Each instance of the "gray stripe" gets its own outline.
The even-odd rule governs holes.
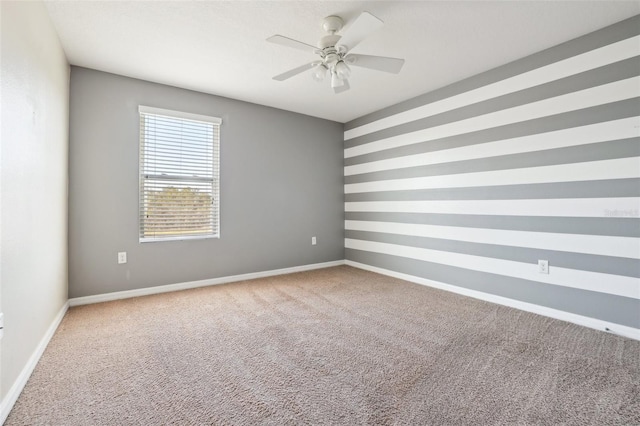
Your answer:
[[[369,212],[345,212],[345,220],[377,221],[448,226],[540,232],[594,235],[616,236],[640,238],[640,219],[634,218],[598,218],[576,217],[539,217],[517,216],[478,215],[406,213]]]
[[[587,52],[638,35],[640,31],[640,15],[638,15],[602,29],[504,65],[433,91],[427,93],[345,123],[345,130],[349,130],[378,120],[399,113],[493,83]]]
[[[389,191],[345,194],[345,202],[386,201],[444,200],[494,200],[517,199],[543,199],[629,197],[640,197],[640,179],[614,179],[606,180],[514,185],[483,187],[453,188],[444,188],[413,190]]]
[[[640,98],[630,99],[535,119],[449,137],[384,150],[344,159],[344,165],[347,166],[398,157],[460,147],[554,131],[626,118],[640,115]]]
[[[461,107],[456,109],[391,127],[345,141],[345,147],[348,148],[391,137],[458,121],[477,116],[527,104],[629,78],[637,76],[640,68],[640,56],[621,61],[536,86]]]
[[[602,273],[632,277],[640,277],[640,261],[634,259],[549,250],[459,241],[455,240],[372,232],[363,231],[345,230],[345,238],[355,239],[450,252],[500,259],[535,264],[538,259],[547,259],[551,268],[558,267]]]
[[[571,288],[476,271],[412,259],[351,249],[345,249],[346,259],[361,263],[473,290],[573,313],[631,327],[640,328],[640,300],[614,295]]]
[[[451,175],[456,174],[502,170],[555,165],[624,158],[640,156],[640,138],[626,139],[553,149],[515,154],[429,165],[395,169],[345,176],[345,184],[350,184],[374,181],[420,177]]]

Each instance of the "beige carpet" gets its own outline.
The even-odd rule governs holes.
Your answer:
[[[5,424],[10,425],[36,424],[59,425],[285,425],[289,424],[376,425],[502,425],[506,424],[575,425],[640,425],[640,342],[343,266],[329,269],[74,308],[70,309]]]

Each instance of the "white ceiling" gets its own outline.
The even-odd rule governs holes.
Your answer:
[[[610,1],[190,1],[46,1],[48,9],[70,63],[76,65],[275,107],[341,122],[345,122],[536,52],[640,13],[640,1]],[[385,21],[385,26],[353,50],[358,53],[406,58],[405,66],[398,76],[360,68],[352,69],[351,91],[335,95],[326,81],[321,85],[313,81],[309,73],[303,73],[284,82],[272,81],[273,76],[316,59],[305,52],[265,42],[273,34],[281,34],[314,45],[323,34],[322,18],[329,15],[340,15],[347,25],[365,9]]]

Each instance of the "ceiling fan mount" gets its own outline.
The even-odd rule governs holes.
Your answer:
[[[332,16],[325,17],[323,21],[322,28],[327,32],[333,34],[340,31],[344,25],[344,21],[338,16]]]
[[[335,93],[342,93],[350,88],[348,80],[351,74],[350,65],[362,67],[397,74],[405,63],[403,59],[351,53],[351,50],[367,37],[371,33],[381,28],[384,22],[367,12],[363,12],[347,29],[343,35],[338,35],[344,26],[344,21],[338,16],[327,16],[322,23],[322,27],[328,34],[322,37],[317,44],[317,47],[279,35],[274,35],[266,40],[270,42],[314,53],[319,59],[276,76],[272,78],[280,82],[313,68],[312,78],[317,81],[323,81],[328,74],[331,78],[331,85]]]

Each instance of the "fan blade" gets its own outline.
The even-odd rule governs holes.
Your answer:
[[[274,76],[273,79],[279,81],[283,81],[301,73],[312,68],[317,65],[317,62],[311,62],[313,63],[306,64],[293,69],[278,75]]]
[[[317,50],[317,48],[308,44],[286,37],[279,35],[270,36],[266,41],[277,44],[313,53]]]
[[[404,59],[385,57],[372,55],[350,54],[345,58],[345,62],[349,65],[357,66],[395,74],[399,73],[404,63]]]
[[[335,87],[334,89],[334,93],[337,94],[344,92],[350,89],[350,87],[347,79],[343,80],[343,85],[339,87]]]
[[[347,52],[352,49],[365,39],[368,35],[381,28],[385,23],[373,15],[367,12],[363,12],[349,27],[339,41],[338,44],[344,46]]]

